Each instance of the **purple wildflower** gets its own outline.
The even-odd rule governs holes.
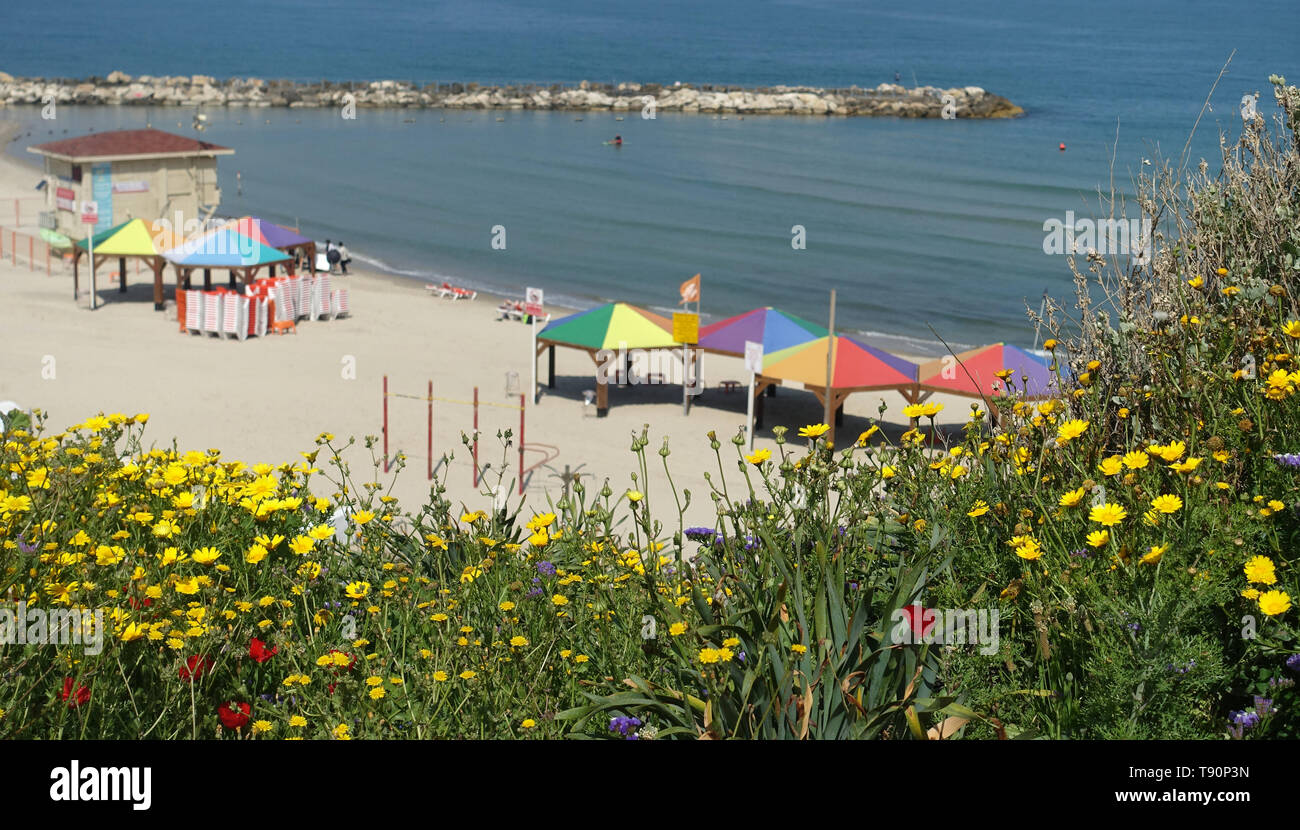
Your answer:
[[[1300,672],[1300,653],[1296,653],[1288,657],[1285,663],[1286,666],[1293,671]]]
[[[685,529],[684,534],[686,538],[695,541],[703,541],[711,539],[717,535],[713,528],[703,527],[693,527]]]
[[[537,569],[540,574],[547,576],[554,576],[556,572],[555,566],[549,561],[544,560],[537,563]]]
[[[1274,455],[1275,460],[1281,465],[1293,467],[1300,467],[1300,453],[1287,453],[1283,454],[1278,454]]]
[[[1260,716],[1255,712],[1244,710],[1231,713],[1232,722],[1240,726],[1245,729],[1250,729],[1259,724]]]
[[[33,553],[38,549],[39,545],[34,541],[29,545],[20,538],[18,541],[18,546],[21,552],[27,554]]]
[[[635,739],[635,729],[642,725],[642,721],[635,717],[622,716],[618,716],[610,719],[609,732],[616,732],[630,739]]]
[[[1273,706],[1273,700],[1255,694],[1254,701],[1255,711],[1260,718],[1266,717],[1277,712],[1277,708]]]

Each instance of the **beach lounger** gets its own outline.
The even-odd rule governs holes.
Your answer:
[[[350,306],[348,289],[343,288],[333,290],[331,297],[332,317],[337,318],[343,316],[350,316]]]
[[[202,327],[201,331],[205,334],[220,334],[221,330],[223,307],[223,292],[219,291],[204,292]]]
[[[188,333],[202,333],[204,313],[203,309],[204,297],[202,292],[198,290],[184,290],[182,293],[185,298],[184,313],[184,330]]]
[[[275,288],[276,313],[274,322],[276,330],[280,330],[279,324],[296,322],[297,317],[296,292],[296,287],[289,285],[289,279],[277,280]]]
[[[234,338],[241,341],[246,339],[248,332],[248,313],[249,301],[247,297],[234,293],[223,296],[223,321],[221,334],[223,338]]]
[[[477,291],[457,287],[453,289],[453,298],[457,300],[465,299],[474,300],[477,296]]]

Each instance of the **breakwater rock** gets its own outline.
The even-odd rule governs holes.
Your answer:
[[[873,88],[824,88],[781,86],[756,88],[703,84],[590,83],[545,85],[533,84],[487,86],[474,83],[419,83],[406,81],[332,82],[307,83],[253,78],[215,79],[209,76],[131,76],[116,70],[105,77],[81,79],[17,78],[0,71],[0,105],[99,105],[199,107],[396,108],[586,111],[611,111],[649,115],[658,111],[675,112],[936,118],[992,118],[1017,116],[1024,111],[1006,99],[975,86],[945,89],[882,84]]]

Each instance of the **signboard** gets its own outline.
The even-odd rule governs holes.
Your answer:
[[[762,374],[763,355],[764,351],[762,343],[751,341],[745,341],[745,348],[744,358],[746,370],[754,374]]]
[[[56,205],[58,209],[70,211],[76,211],[76,193],[70,188],[58,187],[55,192],[56,198]]]
[[[92,165],[92,196],[100,207],[99,220],[96,224],[95,232],[106,230],[112,226],[112,196],[111,163],[99,163]]]
[[[81,207],[81,220],[82,224],[95,225],[99,222],[99,209],[97,201],[83,201]]]
[[[687,313],[673,312],[673,337],[676,342],[686,344],[697,344],[699,337],[699,315],[694,313]]]
[[[544,289],[529,287],[526,289],[525,302],[525,312],[530,315],[536,317],[544,314]]]
[[[149,188],[148,183],[143,180],[119,180],[112,183],[112,193],[129,193],[148,192]]]

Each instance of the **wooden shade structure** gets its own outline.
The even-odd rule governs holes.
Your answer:
[[[867,345],[847,336],[819,338],[764,356],[762,374],[756,378],[755,394],[759,395],[770,386],[784,382],[800,383],[834,413],[827,438],[833,445],[835,428],[842,420],[842,408],[847,397],[856,392],[887,390],[897,390],[906,395],[917,384],[919,367],[910,361]],[[828,360],[830,381],[828,386]]]
[[[78,241],[73,245],[74,300],[79,294],[79,262],[83,254],[88,254],[89,243],[93,242],[96,271],[103,258],[117,258],[119,262],[119,293],[126,293],[126,260],[131,257],[145,262],[154,273],[154,288],[153,297],[155,310],[164,310],[162,274],[167,262],[163,253],[174,246],[176,241],[167,230],[154,223],[148,223],[140,219],[133,219],[127,222]]]
[[[305,256],[309,272],[315,272],[316,246],[315,241],[301,234],[296,230],[252,216],[244,216],[222,227],[228,227],[265,245],[295,257],[300,253]],[[295,270],[292,259],[285,267],[291,276]],[[270,273],[274,276],[275,264],[269,264]]]
[[[551,321],[539,334],[534,361],[544,350],[549,350],[549,386],[555,387],[555,347],[562,346],[586,352],[597,366],[596,381],[596,407],[598,416],[604,416],[608,410],[608,377],[602,377],[601,352],[624,349],[652,350],[663,349],[679,349],[683,346],[673,339],[671,321],[650,311],[624,303],[611,303]]]
[[[178,286],[189,285],[193,270],[204,269],[205,289],[211,289],[211,269],[229,270],[231,287],[239,276],[246,285],[252,282],[260,268],[292,260],[289,255],[238,232],[230,226],[224,226],[195,236],[165,253],[166,259],[172,263],[178,273]]]

